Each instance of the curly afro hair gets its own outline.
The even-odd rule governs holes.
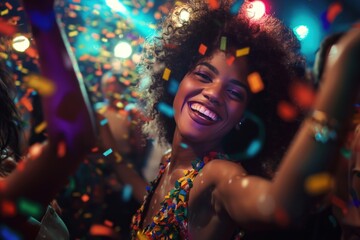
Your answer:
[[[236,14],[232,13],[232,5],[230,1],[220,1],[218,8],[211,8],[205,1],[192,0],[188,3],[176,6],[164,20],[161,26],[162,31],[159,35],[146,43],[141,68],[140,68],[143,79],[147,79],[149,87],[143,87],[142,96],[145,114],[152,120],[144,128],[145,132],[152,136],[156,136],[164,142],[171,143],[175,128],[175,120],[158,111],[158,104],[162,102],[172,106],[175,95],[169,89],[169,81],[162,80],[165,68],[172,70],[170,79],[180,82],[187,73],[195,68],[196,64],[205,58],[210,58],[215,51],[220,49],[221,37],[226,37],[227,42],[226,53],[234,56],[237,49],[249,47],[251,52],[246,56],[251,72],[258,72],[261,76],[265,86],[264,90],[253,96],[247,109],[262,119],[266,129],[266,136],[271,136],[272,145],[264,148],[272,149],[276,146],[275,142],[279,129],[278,125],[283,122],[277,115],[277,104],[282,99],[287,99],[288,88],[295,77],[302,75],[305,71],[305,61],[299,53],[300,45],[293,33],[277,19],[269,14],[258,20],[250,19],[246,12],[251,3],[246,1]],[[253,134],[253,128],[248,130],[242,130],[243,137],[249,135],[246,139],[232,136],[228,138],[224,145],[227,152],[238,151],[239,146],[232,144],[235,140],[245,146]],[[199,47],[202,43],[207,49],[205,54],[199,54]],[[289,139],[280,135],[278,145]],[[189,14],[189,19],[182,20],[184,13]],[[298,124],[288,127],[294,129]]]

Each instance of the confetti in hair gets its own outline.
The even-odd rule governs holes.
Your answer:
[[[207,46],[203,44],[200,44],[199,48],[199,52],[201,55],[205,55],[207,50]]]
[[[167,79],[168,81],[171,73],[171,70],[167,68],[165,68],[162,78],[167,81]]]
[[[243,48],[236,50],[236,57],[240,57],[248,55],[250,52],[250,47],[247,47]]]
[[[222,51],[226,51],[227,45],[227,37],[223,36],[222,36],[220,42],[220,50]]]
[[[248,83],[251,91],[253,93],[257,93],[263,90],[264,89],[264,85],[261,77],[259,73],[258,72],[254,72],[250,74],[249,74],[247,78]]]

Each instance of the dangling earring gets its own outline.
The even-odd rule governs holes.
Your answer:
[[[236,124],[235,127],[236,130],[240,130],[240,128],[244,121],[245,121],[245,117],[242,117],[240,121],[238,121],[240,122]]]

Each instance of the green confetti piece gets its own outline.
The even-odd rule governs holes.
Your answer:
[[[223,36],[222,38],[221,36],[220,49],[220,50],[225,51],[226,50],[227,38]]]
[[[352,152],[348,149],[344,148],[343,147],[340,151],[343,157],[349,160],[351,158]]]
[[[29,216],[31,216],[37,219],[38,219],[41,217],[43,210],[42,206],[38,203],[34,202],[24,199],[20,199],[18,203],[18,211],[23,214]]]

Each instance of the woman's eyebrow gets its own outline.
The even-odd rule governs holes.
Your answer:
[[[204,65],[205,66],[215,73],[217,75],[219,75],[219,71],[216,69],[218,68],[216,68],[212,65],[206,62],[202,62],[197,65],[199,66],[200,65]]]
[[[244,83],[235,79],[231,79],[230,82],[233,84],[243,88],[248,92],[246,93],[250,93],[250,90],[248,86]]]

